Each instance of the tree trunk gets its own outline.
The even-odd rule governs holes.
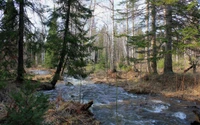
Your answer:
[[[19,34],[18,49],[18,64],[17,75],[17,79],[15,79],[19,82],[22,82],[23,81],[24,67],[23,52],[23,45],[24,41],[23,43],[24,36],[23,38],[24,32],[24,0],[22,0],[20,1],[19,10],[20,8],[19,13]]]
[[[127,65],[130,65],[129,56],[129,51],[128,38],[128,27],[129,29],[128,21],[129,17],[128,16],[128,1],[126,4],[126,35],[127,35],[126,39],[127,45],[126,43],[127,56],[126,54],[127,58]]]
[[[111,68],[110,66],[111,70],[111,71],[115,71],[116,70],[115,61],[115,33],[114,24],[115,26],[114,21],[114,0],[111,1],[112,11],[112,32],[111,47]]]
[[[61,70],[65,59],[67,46],[67,35],[69,35],[69,22],[70,14],[71,0],[68,0],[67,9],[66,19],[65,24],[65,28],[63,42],[62,50],[60,54],[60,58],[59,63],[57,67],[56,71],[53,78],[51,82],[53,88],[55,88],[55,86],[57,82],[59,79]]]
[[[62,76],[64,73],[65,68],[67,64],[67,59],[66,59],[63,65],[62,70],[60,75]]]
[[[135,10],[134,9],[135,9],[134,2],[132,7],[132,13],[131,14],[132,14],[132,36],[134,36],[135,35],[135,22],[134,21],[135,21]],[[136,52],[135,52],[136,51],[136,48],[135,47],[131,47],[131,50],[130,50],[131,51],[130,57],[135,58],[136,57]],[[135,62],[134,65],[135,65]],[[129,49],[130,49],[130,48]]]
[[[196,68],[197,64],[193,64],[193,71],[194,75],[196,72]]]
[[[94,22],[95,24],[95,19],[94,14],[90,19],[90,24],[89,33],[89,37],[92,37],[94,33],[93,34],[93,30],[95,27],[93,26],[95,26]],[[90,5],[90,9],[94,11],[95,11],[96,7],[96,0],[92,0]],[[92,5],[93,3],[93,7]]]
[[[159,73],[157,71],[157,54],[156,39],[156,8],[154,3],[150,3],[152,4],[152,9],[151,13],[152,17],[152,36],[153,50],[153,54],[152,65],[153,73],[155,74]]]
[[[147,32],[146,31],[147,35],[147,44],[148,42],[147,49],[147,68],[149,73],[153,72],[151,71],[150,58],[150,52],[151,42],[149,38],[149,3],[150,5],[149,0],[146,0],[147,7],[146,18],[146,24],[147,30],[146,28]]]
[[[173,73],[172,64],[172,52],[171,54],[172,46],[172,9],[171,5],[166,5],[166,41],[167,39],[165,51],[164,64],[164,74],[169,73]]]

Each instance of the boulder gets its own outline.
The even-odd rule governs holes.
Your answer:
[[[74,85],[70,82],[66,82],[65,85],[68,86],[72,86]]]

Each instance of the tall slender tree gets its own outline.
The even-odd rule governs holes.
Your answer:
[[[61,70],[64,63],[65,58],[66,54],[67,44],[67,36],[70,35],[69,32],[69,24],[70,18],[69,20],[70,16],[71,4],[72,3],[71,0],[69,0],[65,3],[63,3],[67,5],[66,8],[67,8],[65,16],[65,23],[64,27],[65,25],[64,34],[62,48],[60,55],[60,59],[58,65],[54,76],[51,82],[52,86],[55,87],[55,85],[57,82],[57,80],[59,80]]]
[[[170,3],[166,4],[165,12],[166,26],[166,41],[167,39],[166,44],[165,50],[164,63],[164,71],[165,75],[167,73],[173,73],[172,64],[172,5],[173,4]]]
[[[49,22],[47,26],[49,27],[48,35],[47,36],[47,40],[45,44],[45,51],[46,49],[45,56],[45,66],[47,66],[49,68],[55,68],[57,65],[58,61],[59,51],[60,51],[62,46],[61,44],[62,42],[60,38],[59,39],[58,29],[58,25],[57,23],[58,19],[58,15],[55,9],[56,9],[54,6],[54,10],[51,16],[51,17],[48,22]]]
[[[151,33],[152,31],[151,35],[152,37],[153,51],[152,56],[153,54],[152,65],[153,73],[156,74],[157,74],[157,53],[156,38],[156,9],[155,0],[152,0],[151,5],[151,10],[152,22],[152,26],[151,24],[152,28],[152,29]]]
[[[115,16],[115,9],[114,11],[115,7],[114,9],[115,4],[114,6],[114,0],[110,0],[112,17],[111,16],[112,22],[112,33],[111,38],[112,36],[111,41],[111,60],[110,65],[111,67],[110,68],[113,73],[116,69],[116,67],[115,60],[116,62],[115,57],[115,28],[114,30],[115,26],[115,18],[114,20]]]
[[[16,1],[19,6],[19,18],[18,16],[19,21],[18,34],[19,34],[17,40],[18,38],[18,61],[17,72],[17,76],[16,80],[20,82],[22,82],[24,78],[25,69],[24,68],[24,41],[25,39],[28,40],[28,35],[33,34],[33,27],[34,25],[30,20],[28,16],[27,11],[24,10],[26,9],[30,9],[40,17],[42,17],[43,9],[43,8],[35,4],[34,1],[24,0],[16,0]],[[34,36],[37,37],[37,35]]]
[[[91,10],[83,6],[83,3],[79,0],[70,0],[66,1],[60,0],[59,2],[58,0],[59,6],[58,10],[60,14],[61,19],[64,23],[64,28],[60,30],[60,35],[63,39],[62,45],[60,53],[60,57],[55,74],[51,82],[51,83],[54,88],[56,83],[60,77],[61,73],[61,69],[66,66],[63,66],[66,64],[67,71],[68,75],[73,75],[75,74],[83,76],[83,68],[82,68],[85,64],[85,59],[88,55],[86,51],[87,49],[88,46],[89,48],[92,41],[89,41],[89,39],[85,37],[87,33],[84,27],[88,21],[86,20],[92,16],[92,14]]]
[[[146,37],[147,41],[147,68],[149,73],[153,72],[151,71],[150,58],[150,51],[151,43],[149,33],[150,32],[149,25],[150,11],[150,0],[146,0],[146,27],[147,39]]]
[[[129,7],[128,9],[129,5],[128,7],[129,2],[126,2],[126,35],[127,33],[126,40],[126,51],[127,61],[127,65],[130,65],[130,62],[129,55],[130,57],[129,52],[129,48],[128,41],[129,27],[129,11],[128,13]]]
[[[23,54],[24,49],[23,45],[24,43],[24,14],[25,16],[24,11],[24,7],[25,5],[24,0],[17,1],[19,2],[19,32],[18,47],[18,61],[17,76],[17,81],[21,81],[19,82],[23,81],[24,69],[24,52]]]
[[[0,61],[1,69],[4,68],[3,70],[10,71],[8,70],[12,68],[16,68],[15,66],[17,62],[17,59],[14,57],[17,57],[16,52],[17,52],[16,43],[16,37],[18,36],[17,31],[18,33],[17,28],[18,22],[17,17],[18,13],[16,7],[14,6],[14,2],[13,0],[9,0],[3,4],[5,4],[4,8],[2,3],[2,10],[4,13],[2,20],[1,18],[0,33],[0,50],[1,52],[0,57],[1,63]]]

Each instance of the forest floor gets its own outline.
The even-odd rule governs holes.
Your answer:
[[[142,94],[161,94],[167,97],[173,97],[182,99],[190,101],[194,101],[200,104],[200,73],[192,74],[194,73],[182,73],[178,74],[178,73],[169,74],[163,75],[165,74],[155,75],[149,75],[136,72],[133,71],[123,72],[108,73],[104,71],[99,71],[101,72],[97,72],[90,75],[92,81],[99,84],[100,83],[108,84],[110,85],[119,86],[123,88],[127,91],[131,93]]]

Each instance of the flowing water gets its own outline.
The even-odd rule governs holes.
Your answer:
[[[46,75],[50,74],[50,72],[46,70],[30,70],[28,71],[30,74],[41,75]]]
[[[181,100],[169,98],[165,98],[161,96],[143,95],[139,95],[128,93],[122,88],[108,85],[104,84],[94,84],[87,80],[79,80],[69,77],[64,77],[65,83],[69,82],[74,85],[67,85],[59,83],[56,85],[56,89],[47,91],[44,91],[44,93],[50,96],[50,100],[55,100],[58,95],[61,94],[63,99],[67,100],[71,100],[78,101],[82,103],[86,103],[90,100],[93,100],[94,104],[90,109],[93,114],[95,118],[101,121],[102,125],[190,125],[191,121],[193,121],[195,116],[192,111],[192,109],[188,107],[196,105],[192,102],[189,102]]]

